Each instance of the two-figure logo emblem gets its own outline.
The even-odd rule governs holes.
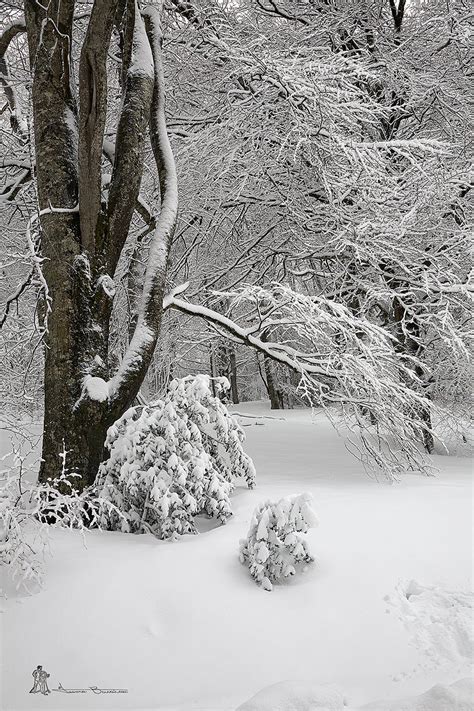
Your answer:
[[[41,693],[45,695],[51,693],[48,687],[47,679],[50,677],[50,674],[45,671],[41,665],[38,665],[32,673],[34,679],[34,683],[32,688],[29,693]]]

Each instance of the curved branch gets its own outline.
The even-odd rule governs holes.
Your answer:
[[[169,250],[176,225],[178,205],[178,192],[176,168],[166,126],[165,113],[165,93],[161,43],[162,39],[160,17],[157,9],[147,8],[144,13],[147,34],[150,42],[154,65],[154,89],[150,120],[150,134],[152,147],[159,175],[161,194],[161,211],[157,221],[150,250],[136,328],[128,348],[116,374],[108,383],[110,407],[110,415],[114,419],[133,401],[142,383],[152,358],[160,331],[163,308],[163,299]]]
[[[0,37],[0,58],[3,58],[8,48],[10,43],[16,35],[21,33],[26,32],[26,24],[24,19],[19,19],[14,21],[7,26]]]
[[[5,55],[8,48],[12,40],[18,35],[26,31],[26,25],[24,19],[18,19],[7,26],[0,38],[0,83],[3,87],[10,111],[11,115],[10,121],[13,131],[23,138],[26,136],[27,131],[25,122],[22,118],[19,110],[18,101],[14,87],[11,81],[8,65]]]

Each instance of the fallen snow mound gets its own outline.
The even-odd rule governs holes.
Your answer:
[[[317,685],[303,681],[284,681],[264,688],[242,705],[238,707],[237,711],[337,711],[345,708],[346,702],[341,693],[334,687],[330,685]]]
[[[438,684],[419,696],[388,701],[378,701],[363,706],[359,711],[473,711],[474,705],[474,681],[470,678],[465,678],[454,683],[449,686]]]
[[[474,594],[469,592],[449,591],[439,587],[424,586],[412,579],[408,584],[403,582],[397,586],[395,594],[385,598],[388,603],[394,607],[410,635],[414,645],[424,653],[427,667],[437,667],[446,662],[463,663],[473,658],[474,629],[472,624],[474,608]]]
[[[235,711],[335,711],[339,710],[350,711],[356,711],[355,707],[347,707],[347,702],[340,692],[333,686],[321,686],[302,681],[286,681],[264,688]],[[402,699],[375,701],[358,708],[358,711],[474,711],[474,680],[470,678],[464,678],[450,685],[437,684],[423,694]]]

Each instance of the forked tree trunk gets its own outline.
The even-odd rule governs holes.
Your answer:
[[[82,49],[79,71],[79,111],[76,107],[72,63],[74,0],[51,0],[47,5],[25,0],[25,14],[32,78],[32,95],[41,242],[45,288],[45,354],[43,452],[39,478],[44,482],[58,477],[63,469],[76,475],[73,485],[80,490],[93,483],[103,455],[107,429],[132,403],[148,370],[160,332],[167,260],[177,214],[177,192],[176,173],[165,122],[160,20],[157,10],[148,10],[141,17],[136,0],[95,0]],[[109,326],[115,289],[113,279],[137,203],[144,160],[144,143],[148,122],[152,147],[158,169],[161,193],[161,212],[153,227],[154,231],[134,335],[122,362],[114,369],[109,368]],[[123,101],[118,123],[114,163],[107,200],[101,192],[101,164],[107,105],[107,53],[114,24],[123,31]]]

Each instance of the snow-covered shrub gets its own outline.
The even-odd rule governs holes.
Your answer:
[[[101,496],[109,500],[122,512],[123,519],[112,513],[100,521],[103,527],[136,533],[149,532],[161,539],[170,539],[186,533],[196,533],[194,517],[202,513],[218,518],[223,524],[231,514],[230,495],[236,477],[243,477],[251,489],[255,482],[255,470],[251,460],[242,449],[243,430],[218,397],[212,395],[209,376],[200,375],[172,381],[165,397],[149,406],[132,408],[108,430],[106,445],[110,451],[110,458],[100,466],[97,486]],[[214,381],[217,390],[227,389],[229,384],[226,378],[219,378]]]
[[[48,533],[51,526],[56,527],[84,530],[89,527],[97,527],[102,516],[115,508],[111,502],[92,496],[90,491],[79,493],[74,488],[74,473],[67,472],[66,465],[67,452],[63,452],[62,463],[58,477],[46,484],[31,484],[34,473],[25,463],[25,457],[14,447],[3,459],[10,458],[10,465],[0,473],[0,564],[17,588],[23,588],[30,592],[41,585],[44,573],[44,556],[50,546]],[[115,515],[120,516],[120,512],[114,511]]]
[[[296,533],[306,533],[308,529],[317,526],[317,519],[311,507],[312,496],[308,492],[291,497],[284,498],[277,502],[265,501],[255,510],[247,538],[240,540],[240,561],[248,566],[252,576],[265,590],[271,591],[275,582],[295,574],[299,564],[313,562],[313,558],[308,551],[307,543]]]

